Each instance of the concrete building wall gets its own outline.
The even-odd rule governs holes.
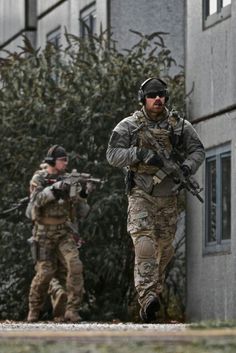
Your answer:
[[[236,228],[236,222],[233,216],[236,204],[236,199],[233,195],[231,200],[232,204],[231,244],[230,251],[204,255],[205,215],[205,206],[192,201],[188,202],[187,223],[187,318],[191,321],[215,319],[236,319],[236,302],[234,293],[234,289],[236,284],[236,274],[235,270],[236,262],[236,242],[234,236]],[[236,156],[234,149],[236,145],[235,131],[236,127],[236,111],[226,115],[220,115],[203,123],[199,124],[198,129],[201,133],[202,140],[207,150],[213,146],[217,145],[221,145],[227,142],[231,142],[232,154],[232,175],[235,174]],[[198,173],[200,183],[204,184],[204,171]],[[232,178],[231,189],[234,190],[236,186],[235,178]]]
[[[235,91],[235,43],[234,39],[235,31],[235,10],[236,2],[232,0],[231,11],[231,16],[209,28],[203,29],[203,22],[202,3],[194,0],[187,0],[186,72],[186,89],[187,93],[192,90],[188,107],[188,116],[201,136],[202,140],[207,152],[214,148],[222,146],[227,143],[231,146],[231,191],[235,189],[236,156],[235,152],[236,140],[234,132],[236,128]],[[206,253],[205,248],[205,228],[207,216],[205,206],[188,199],[187,227],[187,320],[226,319],[236,319],[236,300],[234,294],[234,290],[236,283],[236,241],[234,235],[236,228],[236,223],[234,215],[236,204],[236,197],[231,195],[231,239],[229,249],[225,251]],[[203,166],[198,173],[199,180],[205,186],[205,169]]]
[[[54,7],[59,4],[60,4],[64,1],[58,0],[45,0],[41,1],[37,1],[37,14],[40,15],[45,12],[49,10],[50,8]],[[66,1],[68,0],[64,0]]]
[[[186,91],[190,92],[194,84],[194,90],[191,96],[192,100],[192,104],[189,108],[189,117],[196,118],[216,112],[233,104],[235,100],[236,78],[232,73],[235,72],[235,52],[234,37],[236,29],[235,18],[236,3],[233,0],[231,8],[231,17],[209,28],[203,30],[203,26],[202,1],[188,0],[187,13],[187,29],[186,46],[187,50],[186,71]]]
[[[8,56],[8,52],[13,53],[15,52],[18,53],[22,52],[22,48],[24,47],[24,40],[22,36],[23,35],[28,35],[26,36],[30,39],[31,43],[35,43],[35,32],[31,32],[23,31],[20,36],[18,36],[3,48],[5,50],[1,51],[0,52],[0,57],[3,58]]]
[[[46,44],[48,35],[52,34],[53,31],[57,31],[60,35],[60,44],[65,44],[65,40],[64,36],[65,28],[70,32],[70,24],[69,15],[70,3],[69,1],[65,1],[58,6],[54,8],[50,12],[50,7],[46,8],[45,4],[42,7],[41,3],[43,2],[38,2],[40,5],[38,9],[37,35],[37,47],[44,48]],[[52,0],[45,3],[48,3],[57,2]]]
[[[154,0],[150,0],[146,2],[139,0],[99,0],[95,1],[91,0],[46,0],[42,1],[32,0],[0,0],[0,45],[17,33],[21,36],[20,31],[26,28],[25,8],[37,3],[37,32],[36,37],[33,43],[36,47],[44,47],[47,39],[47,35],[56,29],[61,32],[61,44],[65,44],[63,36],[66,27],[68,32],[76,35],[80,35],[80,26],[79,19],[81,11],[93,3],[96,9],[96,32],[99,33],[100,29],[106,30],[110,24],[113,37],[117,41],[119,49],[125,48],[129,48],[135,44],[139,38],[130,32],[129,28],[145,34],[149,34],[158,31],[170,33],[164,36],[167,47],[171,49],[173,57],[176,59],[178,65],[184,65],[184,40],[185,10],[185,0],[171,0],[167,2],[163,0],[158,1]],[[14,39],[11,44],[10,48],[14,47]],[[177,66],[175,72],[180,71]]]
[[[16,1],[12,0],[4,1],[5,0],[0,0],[0,43],[4,43],[5,42],[11,37],[12,37],[23,29],[24,29],[25,23],[25,0],[20,0]]]
[[[167,1],[163,0],[158,1],[154,0],[142,1],[144,0],[110,0],[110,16],[111,32],[113,32],[113,38],[118,41],[118,47],[121,49],[130,47],[136,43],[139,37],[129,31],[131,29],[146,34],[150,34],[154,32],[165,32],[170,34],[163,36],[167,47],[172,51],[173,56],[177,62],[178,65],[184,65],[184,52],[185,30],[185,0],[171,0]]]
[[[18,52],[22,50],[18,47],[23,45],[23,39],[22,35],[27,35],[31,42],[33,46],[36,46],[36,0],[21,0],[17,1],[11,0],[8,1],[4,0],[0,0],[0,49],[4,49],[13,52]],[[1,52],[0,56],[3,57],[8,54]]]
[[[96,33],[99,33],[101,27],[104,31],[107,27],[107,0],[101,0],[96,2],[89,0],[84,0],[76,1],[78,0],[56,1],[49,0],[44,3],[38,1],[38,21],[37,42],[37,46],[43,48],[45,45],[47,36],[55,30],[58,30],[61,34],[61,38],[60,45],[66,45],[66,41],[64,35],[66,31],[75,35],[80,36],[80,22],[79,20],[81,11],[94,4],[96,11],[96,16],[97,20],[96,25]]]

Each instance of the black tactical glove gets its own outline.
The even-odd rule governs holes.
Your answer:
[[[137,149],[137,158],[141,161],[148,165],[157,166],[161,168],[164,164],[162,160],[157,153],[149,149],[141,147]]]
[[[187,178],[188,177],[191,175],[191,170],[187,165],[183,165],[182,164],[181,169],[183,173],[183,176]]]
[[[63,182],[63,181],[59,181],[55,183],[51,186],[51,191],[52,191],[54,196],[57,200],[61,199],[65,199],[69,197],[70,185]]]

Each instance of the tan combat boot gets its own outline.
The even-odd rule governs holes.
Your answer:
[[[82,320],[80,316],[77,311],[71,310],[67,310],[65,314],[65,321],[70,322],[77,323],[75,322],[80,322]]]
[[[28,314],[27,321],[31,323],[33,322],[37,322],[39,319],[39,317],[40,311],[35,309],[33,310],[34,309],[30,309]]]
[[[53,313],[54,321],[57,322],[63,322],[64,320],[64,316],[66,308],[67,299],[67,295],[65,291],[62,289],[61,289],[56,292],[56,293],[52,298]]]

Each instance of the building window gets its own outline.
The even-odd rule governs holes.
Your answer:
[[[203,0],[203,24],[204,22],[203,28],[205,29],[227,18],[231,15],[231,0]]]
[[[55,48],[55,55],[51,56],[50,57],[51,68],[51,72],[50,76],[53,81],[58,82],[59,78],[59,71],[60,55],[60,51],[56,49],[59,49],[61,45],[61,27],[57,27],[57,28],[47,34],[47,43],[48,43],[52,44]]]
[[[96,3],[94,2],[87,6],[82,10],[80,12],[80,36],[84,38],[94,34],[96,33]]]
[[[206,193],[205,202],[206,227],[205,248],[205,253],[223,251],[230,251],[231,225],[231,154],[229,145],[224,145],[207,152],[206,163],[206,182],[205,189]]]
[[[57,48],[59,48],[61,43],[60,44],[61,40],[61,28],[59,27],[55,29],[47,34],[47,42],[51,43],[52,44]]]

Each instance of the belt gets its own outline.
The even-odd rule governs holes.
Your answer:
[[[64,229],[66,228],[64,227],[66,227],[64,223],[63,224],[55,225],[45,225],[37,224],[36,229],[36,230],[47,231],[58,231]]]
[[[61,218],[49,217],[43,217],[38,219],[37,218],[37,223],[40,225],[61,225],[65,223],[66,222],[66,218],[65,217]]]

